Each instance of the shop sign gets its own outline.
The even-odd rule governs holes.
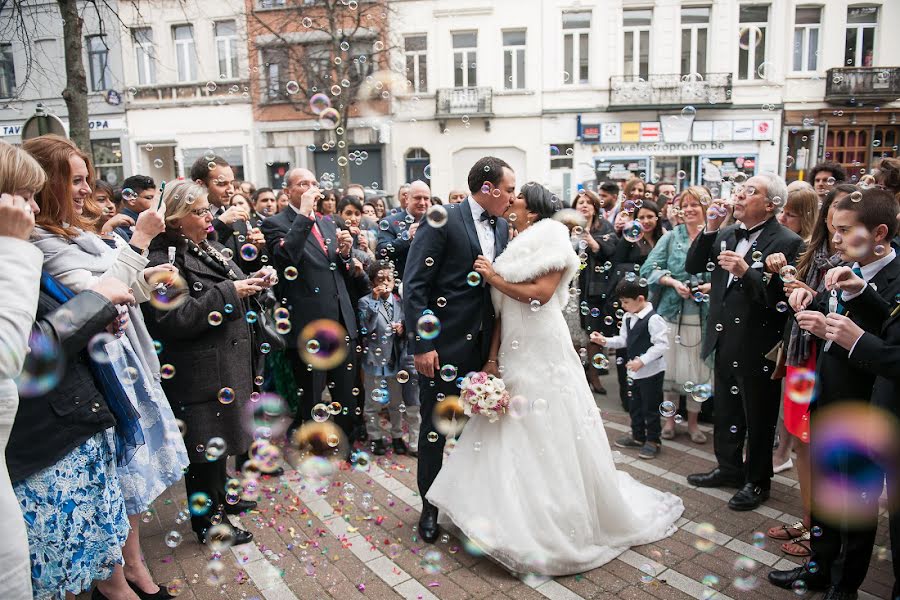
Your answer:
[[[600,125],[583,125],[582,128],[581,137],[582,141],[600,141]]]
[[[621,129],[619,123],[604,123],[602,126],[601,142],[606,143],[617,143],[621,142]]]
[[[621,142],[640,142],[640,123],[634,122],[621,123]]]
[[[641,124],[639,141],[646,143],[660,141],[660,126],[659,122],[643,122]]]

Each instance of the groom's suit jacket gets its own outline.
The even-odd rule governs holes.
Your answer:
[[[478,255],[483,254],[469,203],[475,201],[469,198],[463,203],[447,205],[447,221],[442,227],[434,228],[426,219],[422,222],[410,247],[403,276],[405,326],[409,336],[409,353],[414,354],[437,350],[442,364],[472,362],[472,352],[479,353],[479,368],[487,358],[495,317],[488,286],[482,282],[474,286],[470,285],[468,276]],[[431,310],[441,323],[441,333],[434,339],[423,339],[417,332],[417,323],[426,310]],[[494,218],[493,223],[495,256],[499,256],[509,241],[509,225],[503,218]],[[443,298],[442,306],[438,305],[437,298]]]

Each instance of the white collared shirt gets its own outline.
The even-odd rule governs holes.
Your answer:
[[[468,200],[482,252],[482,254],[492,263],[495,258],[495,251],[494,247],[495,241],[494,233],[490,221],[481,221],[480,218],[485,211],[483,207],[479,204],[470,196]]]
[[[841,292],[842,301],[848,301],[860,296],[868,285],[868,283],[873,278],[886,266],[896,258],[896,252],[892,247],[888,254],[869,264],[861,267],[858,262],[853,264],[852,268],[859,269],[862,273],[862,277],[866,283],[860,291],[855,293]]]
[[[648,326],[652,346],[643,354],[638,357],[645,364],[637,371],[628,373],[634,379],[644,379],[650,377],[666,370],[665,354],[668,348],[668,326],[663,318],[656,313],[649,319]],[[636,314],[627,313],[622,320],[619,335],[607,339],[606,347],[612,349],[626,348],[628,330],[653,310],[653,304],[648,302],[643,310]]]
[[[752,233],[747,239],[743,239],[738,242],[734,251],[742,257],[745,256],[760,235],[764,226],[763,224],[757,224],[758,230]],[[729,274],[727,285],[730,286],[734,279],[734,275]],[[739,228],[744,230],[748,229],[744,223],[741,223]]]

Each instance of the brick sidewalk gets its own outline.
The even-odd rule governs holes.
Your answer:
[[[766,580],[768,570],[792,566],[773,541],[759,535],[776,522],[792,523],[800,513],[799,493],[793,471],[775,477],[771,499],[756,511],[737,513],[724,506],[734,490],[707,490],[689,487],[684,476],[713,467],[712,445],[694,446],[683,436],[667,443],[657,461],[638,461],[634,452],[623,451],[617,466],[650,486],[680,495],[686,508],[675,535],[657,543],[634,548],[607,565],[586,573],[549,580],[518,580],[486,558],[468,555],[460,541],[445,535],[436,545],[421,544],[415,532],[421,502],[415,490],[415,460],[407,457],[381,458],[366,472],[343,470],[334,477],[326,495],[320,496],[305,488],[299,474],[288,466],[284,478],[261,480],[259,509],[232,521],[255,534],[255,543],[227,549],[219,556],[196,542],[185,516],[183,488],[179,483],[158,499],[142,527],[142,543],[150,569],[158,581],[179,587],[181,599],[316,600],[323,598],[394,598],[458,600],[471,598],[632,599],[656,598],[787,599],[799,595],[772,587]],[[860,598],[888,598],[893,579],[886,516],[882,515],[876,551]],[[627,415],[603,410],[604,423],[610,438],[627,429]],[[168,543],[174,530],[183,538],[174,549]],[[817,598],[822,594],[805,593],[804,597]],[[297,456],[287,455],[292,465]]]

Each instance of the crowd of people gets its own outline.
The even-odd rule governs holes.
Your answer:
[[[0,476],[0,520],[8,537],[0,551],[7,567],[0,579],[5,598],[59,598],[93,588],[95,599],[171,598],[141,559],[140,517],[163,491],[184,477],[190,523],[199,542],[249,543],[254,534],[229,525],[226,515],[252,510],[255,478],[283,474],[278,443],[297,441],[307,426],[328,421],[341,439],[327,443],[334,458],[350,461],[360,452],[418,455],[444,445],[432,415],[434,388],[445,364],[424,365],[418,350],[441,331],[432,311],[413,315],[404,293],[404,275],[423,268],[416,240],[420,227],[441,228],[448,211],[423,180],[401,186],[394,207],[357,184],[327,190],[307,168],[293,168],[279,190],[237,181],[228,162],[212,153],[195,161],[187,178],[159,184],[146,175],[129,176],[118,190],[95,178],[91,160],[67,139],[45,134],[16,148],[0,142],[0,255],[6,259],[0,325],[4,348],[0,386]],[[727,506],[736,511],[754,510],[768,499],[774,474],[796,466],[803,505],[803,520],[768,530],[787,554],[807,559],[802,568],[769,574],[775,586],[829,590],[832,599],[855,597],[871,558],[882,486],[887,477],[895,576],[900,532],[896,442],[857,429],[883,416],[897,430],[900,267],[897,257],[900,161],[886,158],[876,171],[853,182],[836,163],[823,163],[789,186],[777,175],[734,176],[734,196],[717,199],[707,187],[631,179],[582,190],[555,216],[569,225],[573,250],[581,260],[564,317],[593,392],[606,395],[602,377],[613,373],[632,429],[613,443],[651,461],[679,434],[698,445],[709,443],[699,420],[711,420],[716,468],[687,477],[692,486],[737,488]],[[871,445],[864,450],[836,442],[832,416]],[[480,180],[448,193],[449,203],[462,203],[482,192]],[[262,406],[287,420],[282,430],[256,414]],[[468,286],[483,285],[475,265],[456,265],[469,272]],[[438,309],[454,301],[453,296],[433,299]],[[447,272],[429,256],[423,267]],[[829,446],[816,451],[819,431]]]

